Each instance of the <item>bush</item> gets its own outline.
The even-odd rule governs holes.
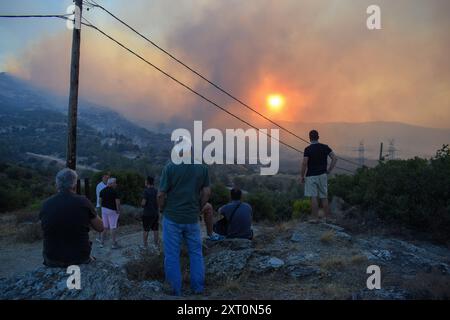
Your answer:
[[[26,223],[28,224],[23,224],[18,230],[16,234],[16,240],[19,242],[28,243],[32,243],[43,239],[43,235],[41,225],[40,223]]]
[[[273,207],[270,195],[266,192],[254,192],[256,193],[249,194],[247,199],[248,203],[252,206],[253,212],[253,217],[255,221],[267,220],[272,221],[276,220],[276,217],[274,207]]]
[[[111,177],[116,177],[118,186],[117,190],[120,196],[122,203],[137,207],[139,206],[142,199],[142,194],[144,189],[145,183],[145,177],[141,176],[141,175],[134,172],[122,171],[111,171]],[[92,175],[91,180],[91,199],[94,203],[96,198],[95,192],[97,184],[100,182],[104,172],[99,172]]]
[[[381,163],[374,168],[367,168],[361,169],[353,176],[348,176],[339,175],[330,180],[329,190],[331,195],[339,196],[352,205],[358,205],[365,209],[371,209],[381,218],[386,221],[406,225],[421,231],[430,232],[438,240],[450,240],[450,152],[448,146],[445,146],[437,152],[435,157],[429,160],[417,158],[406,160],[395,160]]]
[[[311,212],[311,204],[309,200],[307,199],[302,199],[300,200],[295,200],[293,204],[292,219],[305,219]]]
[[[226,204],[230,201],[230,195],[229,197],[230,192],[223,183],[217,183],[211,186],[211,195],[210,202],[214,208],[218,208]]]

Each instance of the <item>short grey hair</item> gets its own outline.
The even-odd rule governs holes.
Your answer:
[[[67,168],[66,168],[59,171],[56,176],[56,186],[59,192],[60,191],[67,191],[71,190],[76,186],[78,177],[76,172],[74,170]]]
[[[116,182],[116,178],[112,177],[108,179],[107,184],[107,185],[111,185],[115,183]]]

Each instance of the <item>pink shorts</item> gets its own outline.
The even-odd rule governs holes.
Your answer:
[[[116,229],[119,217],[119,215],[116,211],[103,207],[102,208],[102,216],[103,224],[104,228],[109,229]]]

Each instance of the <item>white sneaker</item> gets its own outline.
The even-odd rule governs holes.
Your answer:
[[[208,240],[213,241],[219,241],[225,239],[225,237],[214,232],[209,236],[207,238]]]

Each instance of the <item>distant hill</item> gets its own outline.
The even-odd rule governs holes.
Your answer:
[[[29,153],[50,156],[61,159],[65,158],[67,118],[67,100],[35,88],[31,85],[6,73],[0,73],[0,160],[5,161],[23,160],[29,157]],[[78,164],[100,169],[111,168],[122,168],[127,169],[136,168],[148,170],[151,166],[164,164],[167,160],[171,144],[170,135],[151,132],[130,122],[117,113],[106,108],[81,101],[79,108],[78,139]]]
[[[388,153],[390,140],[394,141],[395,154],[396,158],[411,158],[417,156],[427,158],[434,156],[436,151],[441,148],[443,144],[450,144],[450,129],[446,129],[430,128],[395,122],[341,123],[305,123],[283,122],[283,125],[307,138],[309,130],[316,129],[319,131],[322,141],[330,145],[340,154],[345,156],[357,158],[359,153],[357,151],[360,141],[364,141],[365,151],[365,157],[369,159],[378,159],[380,146],[380,143],[383,142],[384,155]]]

